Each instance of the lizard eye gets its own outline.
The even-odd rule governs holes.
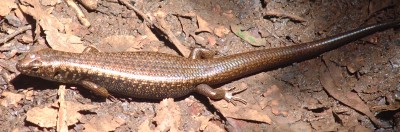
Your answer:
[[[42,66],[42,62],[37,60],[35,60],[31,62],[30,65],[32,71],[38,71],[40,66]]]

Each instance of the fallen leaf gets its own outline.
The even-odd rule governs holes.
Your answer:
[[[46,107],[42,108],[38,107],[35,107],[27,111],[27,118],[26,120],[41,127],[55,127],[57,122],[57,120],[58,110],[55,108],[59,108],[58,103],[57,101],[56,103],[51,106],[53,107]],[[96,108],[97,108],[97,106],[86,104],[82,104],[69,101],[65,101],[65,107],[67,112],[66,114],[67,120],[66,118],[66,123],[69,127],[70,126],[77,123],[82,116],[78,111],[89,110]]]
[[[46,37],[46,39],[52,49],[57,50],[69,52],[80,53],[82,53],[86,46],[82,45],[82,42],[80,38],[74,35],[68,34],[64,34],[54,30],[50,30],[52,31],[45,31]]]
[[[256,36],[254,36],[251,32],[247,31],[242,31],[242,27],[237,25],[231,25],[231,29],[235,35],[236,35],[247,42],[254,46],[265,46],[267,43],[268,42],[264,39],[260,37]]]
[[[210,28],[208,23],[201,17],[197,15],[196,19],[197,17],[198,27],[199,28],[195,31],[196,33],[203,32],[207,32],[212,33],[212,30]]]
[[[0,3],[0,16],[5,16],[10,13],[11,10],[17,8],[17,6],[15,2],[15,0],[2,0]]]
[[[114,117],[110,115],[103,115],[101,116],[96,116],[91,119],[90,120],[89,122],[83,125],[85,127],[84,132],[88,132],[101,131],[105,132],[108,131],[115,131],[115,129],[124,124],[125,124],[125,120],[122,119],[118,117]]]
[[[190,34],[189,34],[195,41],[197,44],[204,45],[207,43],[205,39],[202,37],[193,33],[192,33]]]
[[[20,9],[25,13],[32,16],[38,23],[43,30],[46,37],[45,37],[49,45],[52,49],[57,50],[69,52],[80,53],[85,49],[85,47],[82,43],[80,37],[70,34],[61,33],[66,29],[64,29],[64,25],[55,17],[52,14],[51,16],[52,8],[48,8],[47,10],[43,10],[38,2],[39,1],[32,1],[24,0],[23,2],[33,6],[34,7],[30,6],[20,5]],[[36,36],[40,35],[40,30],[35,30]]]
[[[82,117],[82,114],[78,112],[80,111],[91,110],[97,108],[98,108],[98,106],[87,104],[83,104],[70,101],[65,101],[65,106],[67,113],[66,112],[67,117],[66,122],[68,126],[72,125],[78,122]],[[52,105],[55,108],[59,108],[58,102],[57,102]],[[56,120],[55,118],[54,120]]]
[[[369,117],[372,122],[380,127],[385,127],[385,125],[378,120],[370,110],[368,105],[364,103],[356,93],[350,91],[338,90],[341,88],[334,82],[338,80],[334,80],[336,79],[341,79],[339,78],[334,78],[330,75],[335,75],[335,73],[328,71],[324,65],[321,69],[321,71],[324,71],[320,77],[320,81],[323,87],[328,93],[331,96],[337,100],[363,114]],[[328,63],[332,63],[334,62],[326,61]],[[334,77],[338,77],[337,75]]]
[[[221,38],[222,38],[226,35],[229,34],[230,30],[224,26],[219,26],[214,29],[214,34]]]
[[[176,104],[172,98],[168,98],[161,101],[159,106],[156,111],[157,114],[154,120],[156,124],[156,131],[182,131],[179,129],[181,125],[181,114],[179,106]]]
[[[2,106],[7,107],[11,105],[15,105],[13,106],[16,107],[18,103],[18,102],[22,100],[23,97],[24,99],[24,95],[20,94],[16,94],[11,92],[4,91],[6,92],[3,92],[1,96],[4,98],[0,99],[0,102]]]
[[[43,108],[35,107],[27,111],[26,116],[27,116],[26,120],[41,127],[46,127],[44,128],[52,127],[56,126],[57,110],[52,108],[46,107]]]
[[[262,122],[270,124],[272,123],[272,121],[268,115],[263,110],[259,109],[255,109],[251,108],[250,104],[246,105],[246,110],[244,110],[239,106],[235,106],[225,101],[218,101],[212,103],[214,107],[218,110],[226,117],[243,120],[249,120],[253,121]]]

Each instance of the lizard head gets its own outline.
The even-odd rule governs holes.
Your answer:
[[[54,80],[54,75],[57,73],[54,67],[56,65],[57,61],[50,61],[55,59],[56,58],[51,58],[51,55],[47,54],[46,53],[47,49],[43,50],[41,50],[36,52],[28,53],[23,59],[19,60],[17,64],[16,65],[17,70],[26,75],[31,76],[43,78],[43,79]]]

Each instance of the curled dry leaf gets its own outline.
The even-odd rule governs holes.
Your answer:
[[[23,99],[21,98],[24,98],[24,95],[22,94],[17,94],[10,92],[6,92],[8,91],[4,92],[3,92],[1,96],[3,97],[0,100],[1,105],[5,107],[7,107],[11,105],[14,105],[16,107],[19,101]]]

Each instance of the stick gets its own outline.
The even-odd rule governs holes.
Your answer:
[[[31,25],[26,25],[28,26],[24,26],[19,28],[14,32],[8,35],[1,39],[0,40],[0,44],[6,43],[7,42],[16,36],[26,31],[31,29],[32,28]]]
[[[148,18],[146,14],[142,12],[135,7],[130,4],[127,0],[121,0],[119,1],[129,9],[133,10],[138,15],[143,18],[149,28],[156,28],[166,35],[167,39],[176,47],[183,56],[188,57],[190,53],[190,50],[181,43],[175,36],[169,28],[165,22],[163,17],[161,17],[158,19],[157,20],[161,23],[160,25],[155,23]]]

